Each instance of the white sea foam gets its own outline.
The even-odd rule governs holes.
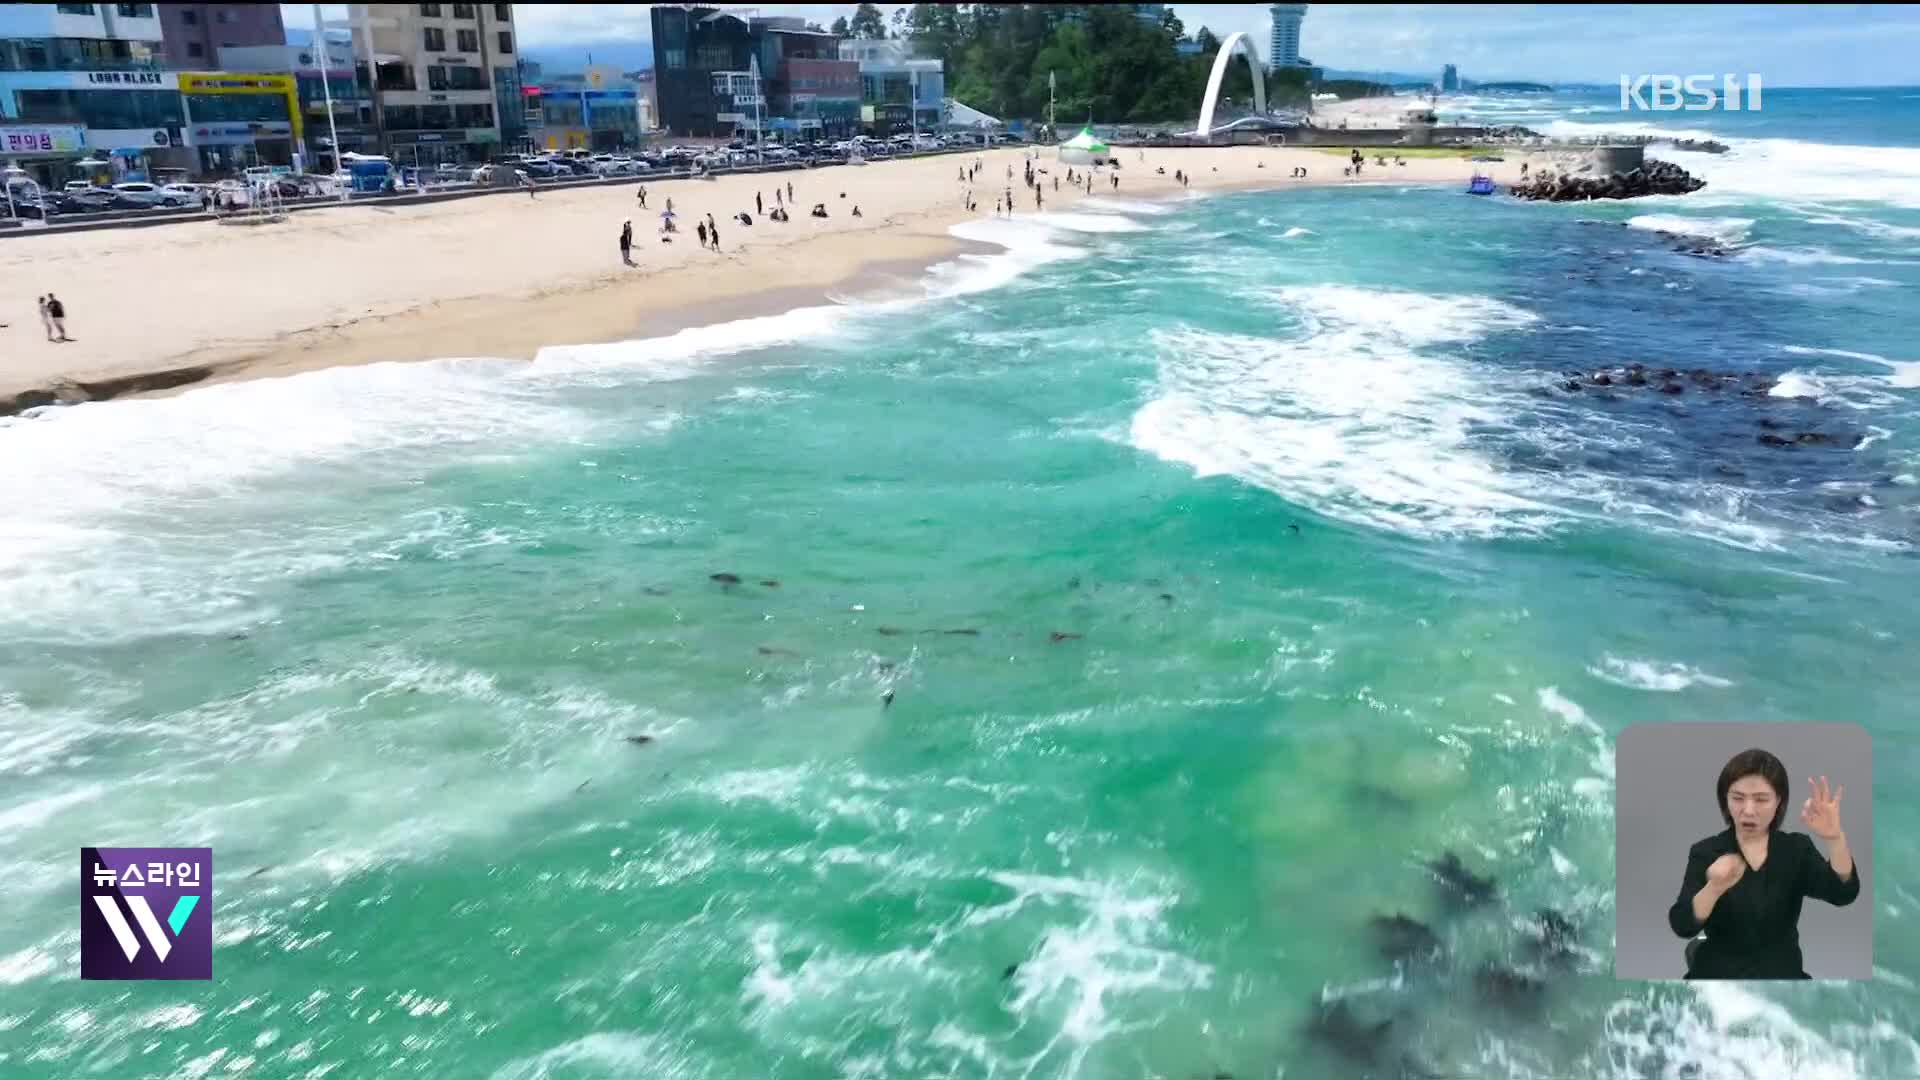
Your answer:
[[[1773,138],[1726,140],[1731,148],[1723,155],[1655,148],[1657,156],[1676,161],[1710,184],[1703,193],[1716,198],[1759,198],[1805,203],[1839,204],[1878,203],[1910,208],[1920,207],[1920,148],[1856,146]],[[1834,214],[1835,219],[1850,219],[1854,215]]]
[[[1131,233],[1148,231],[1149,227],[1124,215],[1112,213],[1081,213],[1049,211],[1029,216],[1029,220],[1036,220],[1046,227],[1077,233],[1099,234],[1104,233]]]
[[[644,1076],[661,1080],[683,1080],[714,1075],[707,1069],[697,1066],[681,1052],[659,1037],[627,1032],[597,1032],[553,1047],[533,1056],[510,1062],[491,1073],[492,1080],[544,1080],[556,1076],[592,1075],[599,1076]]]
[[[1137,448],[1192,468],[1201,476],[1229,475],[1341,519],[1423,535],[1486,535],[1532,531],[1564,516],[1537,498],[1524,479],[1502,471],[1466,445],[1469,426],[1499,417],[1481,384],[1438,348],[1473,341],[1493,330],[1530,325],[1537,316],[1488,298],[1394,292],[1339,285],[1286,287],[1260,295],[1300,320],[1304,334],[1292,340],[1234,336],[1189,329],[1155,331],[1161,376],[1152,397],[1133,417],[1127,438]]]
[[[1017,873],[993,873],[988,878],[1014,893],[1010,900],[968,913],[961,926],[976,927],[1019,917],[1031,907],[1046,921],[1034,952],[1014,975],[1015,997],[1006,1007],[1025,1023],[1041,1024],[1055,1032],[1033,1062],[1056,1061],[1043,1075],[1076,1076],[1093,1045],[1125,1028],[1107,1012],[1116,999],[1159,994],[1173,995],[1210,986],[1213,968],[1172,949],[1165,914],[1180,899],[1160,882],[1106,880]],[[1064,923],[1056,917],[1062,909],[1070,916]]]
[[[1755,219],[1731,217],[1695,217],[1673,214],[1643,214],[1631,218],[1625,223],[1631,228],[1672,233],[1691,237],[1704,238],[1730,245],[1745,241]]]
[[[1748,258],[1798,265],[1862,265],[1881,261],[1838,254],[1823,248],[1802,248],[1784,249],[1761,245],[1754,245],[1744,250],[1742,254]]]
[[[1684,664],[1621,658],[1609,654],[1604,656],[1598,666],[1588,665],[1588,673],[1604,681],[1631,688],[1651,691],[1678,692],[1695,685],[1719,688],[1731,686],[1731,681],[1699,670]]]
[[[1795,369],[1783,374],[1768,392],[1769,396],[1783,398],[1795,398],[1799,397],[1819,399],[1830,395],[1828,389],[1818,376]]]
[[[1782,346],[1782,350],[1790,354],[1811,356],[1818,355],[1836,356],[1885,364],[1890,362],[1884,357],[1875,354],[1837,349],[1828,349],[1790,345]]]
[[[1106,195],[1094,195],[1081,200],[1075,205],[1081,208],[1106,212],[1152,216],[1163,216],[1173,213],[1175,208],[1165,203],[1130,199]]]
[[[1295,238],[1308,235],[1313,235],[1313,231],[1304,227],[1296,226],[1289,228],[1282,233],[1282,238]]]

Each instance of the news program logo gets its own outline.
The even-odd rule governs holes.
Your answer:
[[[1620,75],[1620,111],[1705,111],[1717,109],[1731,111],[1761,111],[1762,79],[1756,72],[1746,75],[1743,107],[1743,86],[1737,74],[1724,74],[1718,93],[1713,86],[1714,76],[1701,74],[1683,76],[1670,74],[1630,76]]]
[[[212,949],[211,848],[88,848],[81,849],[81,976],[83,980],[211,980]]]

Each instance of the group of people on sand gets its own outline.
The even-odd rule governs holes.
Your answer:
[[[794,197],[793,185],[788,181],[784,186],[776,184],[772,192],[775,205],[771,211],[767,211],[765,192],[755,192],[752,214],[743,210],[732,215],[732,219],[743,227],[752,227],[756,215],[781,223],[791,220],[787,207]],[[702,248],[718,253],[722,251],[719,227],[711,212],[696,223],[696,234]],[[672,244],[674,235],[679,232],[672,197],[665,199],[659,232],[662,244]],[[633,229],[632,220],[623,221],[619,234],[618,244],[623,264],[632,266]],[[636,199],[640,209],[647,209],[647,186],[642,184],[637,188]],[[815,204],[812,217],[827,217],[823,204]],[[853,212],[854,216],[862,216],[857,204]]]

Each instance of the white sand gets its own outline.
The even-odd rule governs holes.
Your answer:
[[[686,325],[798,306],[797,289],[815,296],[878,265],[929,264],[959,249],[946,230],[966,216],[958,170],[977,155],[944,156],[758,175],[647,183],[649,210],[637,209],[636,182],[601,187],[494,195],[419,206],[358,205],[301,212],[276,225],[234,228],[209,221],[80,233],[43,233],[0,240],[0,277],[9,327],[0,331],[0,407],[22,391],[199,365],[213,378],[258,377],[340,364],[475,355],[528,358],[543,344],[640,338]],[[1339,156],[1307,149],[1209,148],[1123,151],[1120,193],[1133,197],[1171,196],[1175,169],[1188,170],[1195,188],[1287,187],[1295,163],[1310,169],[1310,183],[1344,183]],[[991,215],[996,194],[1012,187],[1017,215],[1033,211],[1033,197],[1020,180],[1021,149],[987,151],[975,195],[980,215]],[[1464,183],[1474,167],[1466,160],[1420,158],[1363,176],[1363,181]],[[72,344],[46,342],[33,298],[50,290],[65,302]],[[751,229],[730,218],[791,183],[797,207],[786,225],[755,214]],[[720,223],[723,253],[700,250],[692,226],[709,213]],[[635,223],[635,269],[620,265],[616,240],[623,219]],[[670,245],[660,243],[658,214],[671,197],[683,228]],[[1077,196],[1063,184],[1057,195],[1045,177],[1047,208],[1069,207]],[[1494,172],[1503,183],[1518,179],[1519,154]],[[1043,149],[1038,164],[1063,177],[1066,169]],[[824,202],[832,217],[813,220],[805,211]]]

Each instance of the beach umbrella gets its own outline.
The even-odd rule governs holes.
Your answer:
[[[1096,165],[1104,163],[1112,159],[1109,146],[1095,137],[1089,128],[1083,128],[1082,132],[1073,138],[1059,145],[1058,154],[1060,160],[1067,163]]]

